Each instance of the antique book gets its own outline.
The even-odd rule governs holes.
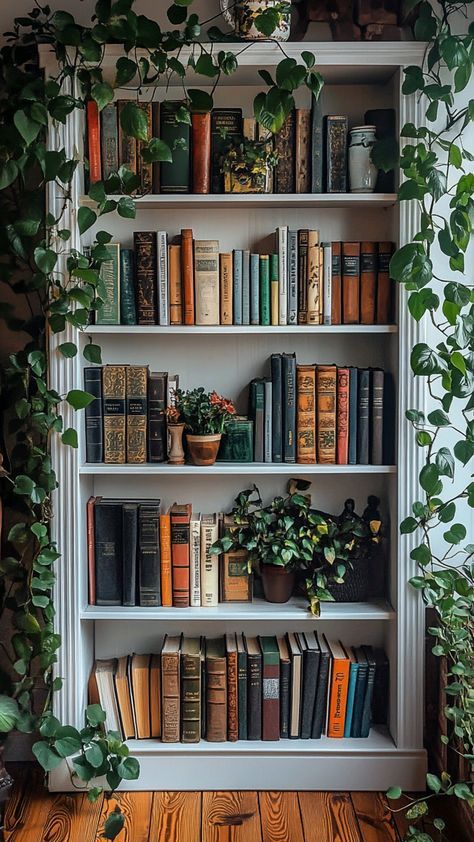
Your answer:
[[[238,658],[236,637],[235,633],[226,633],[225,637],[227,668],[227,740],[233,742],[237,741],[239,737],[238,716]]]
[[[329,696],[328,719],[327,736],[331,738],[342,738],[344,735],[344,731],[346,708],[350,666],[350,661],[343,646],[339,641],[325,639],[331,652],[331,676],[329,688]]]
[[[301,463],[316,463],[316,412],[315,397],[316,375],[316,365],[297,365],[297,397],[296,430],[297,441],[296,446],[296,462]]]
[[[320,656],[320,649],[318,639],[314,631],[297,634],[303,656],[302,710],[301,716],[300,739],[309,739],[311,736],[319,670]]]
[[[181,645],[181,743],[195,743],[200,741],[201,733],[201,667],[202,637],[183,637]]]
[[[334,464],[336,460],[336,407],[337,373],[336,365],[325,366],[317,365],[316,385],[317,405],[317,457],[318,463],[327,463]]]
[[[260,636],[259,640],[262,652],[262,740],[267,741],[279,740],[280,736],[280,662],[279,649],[276,637],[272,636]]]
[[[117,668],[117,658],[96,660],[93,669],[100,705],[106,714],[107,729],[116,731],[123,736],[122,731],[120,715],[115,688],[115,683],[114,679]]]
[[[384,407],[384,371],[380,369],[373,369],[371,372],[370,397],[370,426],[369,430],[370,436],[369,440],[370,460],[370,464],[375,465],[379,465],[383,464],[383,429]]]
[[[336,431],[337,436],[336,453],[336,458],[337,464],[348,464],[349,438],[349,369],[337,367],[337,408]]]
[[[341,324],[342,318],[342,291],[341,268],[341,242],[331,242],[331,324]]]
[[[328,692],[328,688],[331,665],[331,660],[330,651],[324,635],[318,636],[318,642],[320,650],[320,658],[316,693],[311,736],[314,739],[320,739],[325,729],[327,712]]]
[[[369,464],[369,438],[370,394],[370,371],[367,369],[358,369],[358,390],[357,435],[357,464]]]
[[[323,193],[323,124],[321,98],[312,97],[311,124],[310,148],[311,186],[311,193]]]
[[[245,248],[242,252],[242,325],[250,325],[250,251]]]
[[[285,739],[289,737],[290,694],[291,676],[291,662],[287,642],[285,636],[279,635],[277,639],[280,661],[280,738]]]
[[[150,686],[150,718],[151,732],[150,736],[153,738],[161,738],[161,657],[158,653],[150,656],[149,680]]]
[[[353,709],[351,728],[351,737],[361,737],[362,720],[367,686],[368,668],[367,658],[363,647],[354,647],[354,655],[358,664],[358,667]]]
[[[360,243],[360,324],[374,324],[375,320],[376,297],[377,275],[377,245],[375,242],[365,241]]]
[[[217,459],[224,462],[232,462],[241,463],[254,461],[253,452],[254,447],[253,445],[254,433],[252,420],[244,416],[235,416],[227,423],[225,431],[222,437]]]
[[[194,275],[195,297],[195,325],[218,325],[220,320],[219,297],[219,242],[215,240],[196,240],[194,246]]]
[[[324,290],[323,286],[324,282],[324,251],[322,243],[318,248],[319,264],[319,283],[320,287],[319,304],[319,324],[323,324],[324,320]]]
[[[220,555],[220,601],[224,603],[252,602],[252,577],[248,570],[248,551],[242,547],[238,549],[231,550]],[[228,529],[232,529],[233,523],[232,515],[224,515],[224,527]]]
[[[129,656],[118,658],[114,678],[116,698],[122,726],[122,732],[125,739],[132,739],[136,736],[135,731],[134,716],[131,692],[128,679],[128,668]],[[108,721],[107,726],[110,727]]]
[[[153,138],[160,138],[161,131],[160,108],[160,103],[157,101],[152,101],[152,118],[151,133]],[[159,194],[161,189],[160,186],[161,167],[159,161],[152,162],[152,190],[154,194]]]
[[[283,445],[283,462],[290,463],[296,462],[296,353],[291,354],[282,354],[282,383]]]
[[[298,231],[298,283],[297,293],[298,307],[298,325],[307,324],[308,296],[308,247],[309,229],[302,229]]]
[[[274,170],[274,192],[279,194],[284,193],[295,193],[295,140],[296,126],[295,111],[294,108],[286,118],[280,131],[275,138],[275,149],[279,156],[278,162]]]
[[[146,116],[147,122],[147,141],[137,140],[137,155],[138,173],[140,180],[140,189],[141,193],[150,193],[153,188],[153,164],[145,161],[142,156],[142,151],[152,137],[152,102],[141,101],[138,104]]]
[[[94,511],[94,536],[95,546],[94,550],[95,568],[95,605],[122,605],[122,569],[123,547],[122,522],[122,503],[104,500],[100,498],[95,500]]]
[[[118,158],[119,166],[124,166],[132,173],[136,175],[138,170],[137,163],[137,142],[135,138],[128,135],[123,129],[121,125],[121,114],[125,106],[130,100],[118,100],[117,104],[118,114]]]
[[[179,325],[183,324],[183,303],[181,277],[181,245],[172,243],[168,247],[169,292],[170,325]]]
[[[103,376],[103,405],[104,427],[104,463],[125,463],[126,459],[126,366],[106,365],[102,368]]]
[[[89,180],[91,184],[101,180],[102,169],[101,164],[101,154],[100,131],[99,113],[97,103],[93,100],[88,100],[86,104],[87,126],[88,151],[89,167]]]
[[[191,516],[190,525],[190,607],[201,607],[201,514],[193,512]]]
[[[167,235],[165,231],[157,231],[157,287],[158,309],[158,320],[160,325],[167,326],[170,324],[169,311],[169,296],[168,263],[168,252]]]
[[[191,504],[180,504],[174,503],[170,509],[171,525],[172,574],[173,607],[189,607],[190,597],[190,590],[189,567],[190,563],[189,542],[189,526],[192,509]]]
[[[156,291],[157,258],[156,247],[156,233],[152,231],[140,231],[134,233],[135,267],[138,324],[157,324]]]
[[[325,169],[325,184],[327,193],[345,193],[347,189],[347,148],[348,120],[347,116],[328,115],[324,119],[324,131],[325,153],[324,159]]]
[[[120,323],[126,325],[133,325],[137,324],[134,276],[134,253],[132,249],[126,248],[120,248]]]
[[[269,255],[270,285],[270,324],[275,326],[279,325],[279,274],[279,256],[275,252]]]
[[[102,462],[104,458],[103,435],[103,414],[102,391],[102,368],[99,366],[86,366],[84,369],[84,390],[94,396],[94,400],[85,408],[85,433],[86,455],[86,462],[91,463],[95,463]]]
[[[298,300],[297,296],[298,290],[298,232],[295,230],[288,230],[288,309],[287,316],[288,324],[295,325],[298,323]]]
[[[321,244],[322,266],[322,276],[321,280],[322,288],[323,316],[322,323],[328,325],[332,325],[332,248],[331,243],[325,242]]]
[[[244,639],[247,653],[247,739],[252,740],[260,740],[262,735],[262,654],[260,644],[258,638],[244,635]]]
[[[225,639],[221,637],[216,639],[206,640],[206,739],[210,742],[225,742],[227,738],[227,673]]]
[[[347,698],[346,715],[344,729],[344,737],[346,738],[351,736],[351,730],[357,677],[359,665],[355,656],[353,649],[349,647],[346,651],[350,661],[350,665],[349,680]]]
[[[150,372],[148,383],[148,460],[153,463],[166,461],[167,456],[167,437],[165,413],[167,397],[167,372]]]
[[[281,354],[271,354],[272,401],[272,462],[283,462],[283,431],[282,408],[282,358]]]
[[[149,607],[156,607],[161,605],[161,583],[159,527],[160,523],[160,500],[151,500],[147,503],[139,504],[138,523],[138,577],[139,605]]]
[[[250,382],[249,393],[249,415],[253,421],[254,427],[254,462],[264,462],[264,422],[265,400],[264,381],[260,378],[256,378]]]
[[[257,126],[256,121],[254,117],[244,117],[242,123],[243,123],[242,134],[243,132],[243,137],[249,140],[257,140]]]
[[[272,382],[270,378],[265,378],[264,381],[264,462],[268,463],[272,463]]]
[[[349,435],[348,458],[348,464],[357,464],[357,447],[358,425],[358,369],[354,367],[349,367]]]
[[[87,549],[88,575],[88,601],[89,605],[96,605],[96,586],[95,563],[95,545],[94,522],[94,511],[96,496],[91,496],[88,500],[86,506]]]
[[[161,680],[162,702],[162,742],[167,743],[180,742],[180,659],[181,635],[171,636],[166,634],[161,651]]]
[[[236,633],[237,659],[237,700],[238,722],[238,740],[247,740],[247,652],[245,647],[244,638],[242,633]]]
[[[243,254],[242,249],[233,249],[233,305],[232,309],[233,313],[233,323],[236,325],[242,325],[243,321],[242,296]]]
[[[95,321],[97,325],[115,325],[120,324],[120,247],[119,243],[108,243],[106,248],[110,258],[102,263],[100,269],[100,276],[105,292],[105,298],[95,314]]]
[[[151,737],[150,698],[150,655],[146,654],[132,654],[131,659],[130,672],[133,697],[133,703],[136,725],[136,734],[138,739],[147,739]]]
[[[242,132],[242,108],[213,108],[211,115],[211,192],[215,194],[219,194],[224,192],[224,176],[221,169],[223,150],[229,142],[241,136]]]
[[[320,270],[319,249],[319,232],[315,230],[309,230],[308,235],[307,281],[307,324],[320,324],[320,317],[321,293],[322,295]]]
[[[295,123],[295,193],[309,193],[311,184],[310,159],[311,113],[310,108],[296,108]]]
[[[264,254],[259,256],[259,279],[260,291],[259,295],[260,309],[260,323],[262,326],[266,326],[270,325],[270,304],[271,300],[270,291],[270,255]]]
[[[205,113],[194,113],[191,115],[192,133],[192,177],[193,193],[198,194],[206,194],[210,192],[211,172],[211,112]]]
[[[342,276],[342,319],[344,324],[356,324],[360,322],[360,308],[359,304],[360,292],[360,243],[356,242],[342,242],[342,264],[341,268]]]
[[[220,308],[220,325],[233,325],[233,282],[232,257],[232,253],[221,253],[219,256],[220,296],[219,294]]]
[[[122,503],[122,524],[123,546],[123,584],[122,605],[132,607],[136,605],[137,583],[136,575],[137,571],[138,526],[138,511],[139,507],[137,503],[127,502]]]
[[[277,237],[278,267],[279,289],[279,325],[286,325],[288,317],[288,226],[279,226],[276,231]]]
[[[296,633],[288,633],[286,637],[291,663],[290,711],[289,716],[289,738],[296,739],[300,737],[301,706],[303,668],[302,665],[302,654],[297,637]]]
[[[218,523],[217,514],[201,514],[201,544],[200,548],[201,568],[201,605],[204,607],[214,607],[218,604],[219,598],[219,562],[218,555],[210,553],[210,547],[218,540]]]
[[[372,722],[372,702],[374,687],[376,667],[376,662],[374,656],[372,646],[363,645],[362,648],[367,659],[368,668],[366,689],[362,714],[360,738],[368,738]]]
[[[184,325],[195,325],[194,277],[193,233],[192,229],[181,229],[181,260],[182,282],[183,309]]]
[[[390,277],[389,266],[394,249],[394,244],[390,242],[378,242],[377,278],[376,309],[376,324],[388,324],[392,323],[394,319],[393,312],[393,282]]]
[[[173,603],[172,598],[172,569],[171,546],[171,525],[169,512],[168,514],[160,514],[160,572],[161,594],[161,603],[163,607],[172,607]]]
[[[250,255],[250,325],[260,325],[260,255],[252,252]]]
[[[100,114],[101,130],[101,149],[102,171],[102,179],[105,181],[110,175],[118,170],[118,135],[117,112],[116,103],[110,103],[102,109]]]
[[[126,429],[127,435],[126,450],[128,463],[145,463],[147,459],[147,400],[148,366],[139,366],[127,365],[126,370]]]
[[[191,173],[191,152],[190,148],[191,134],[191,128],[188,123],[176,121],[176,113],[184,104],[180,101],[163,101],[160,110],[161,132],[161,140],[166,143],[172,152],[172,162],[161,162],[160,181],[160,187],[161,193],[174,194],[190,193]]]

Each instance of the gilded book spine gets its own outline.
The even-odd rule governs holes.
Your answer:
[[[308,233],[308,251],[307,274],[307,324],[320,324],[320,319],[321,282],[320,273],[319,232],[311,229]]]
[[[318,409],[317,418],[318,440],[318,462],[335,464],[336,460],[336,407],[337,371],[335,366],[317,366],[317,403]]]
[[[119,243],[109,243],[106,248],[110,258],[101,264],[100,273],[102,283],[105,293],[105,297],[102,304],[96,313],[96,324],[101,325],[115,325],[120,324],[120,247]]]
[[[125,463],[126,455],[126,418],[125,411],[126,385],[125,366],[106,365],[103,369],[104,429],[104,462],[109,463]]]
[[[118,166],[118,141],[117,118],[117,109],[115,103],[111,103],[104,108],[101,113],[101,133],[102,155],[102,176],[105,181],[112,173],[117,172]]]
[[[311,119],[311,109],[299,108],[296,111],[296,170],[295,174],[296,188],[296,193],[310,193],[310,141]]]
[[[146,366],[127,366],[126,375],[127,454],[127,463],[145,463],[147,459],[147,388],[148,370]]]
[[[161,663],[162,671],[162,691],[163,695],[162,702],[162,741],[166,743],[175,742],[179,742],[180,738],[180,684],[179,653],[168,654],[162,653]]]
[[[316,420],[315,397],[316,365],[297,365],[297,463],[316,463]]]
[[[134,232],[134,239],[136,274],[138,314],[138,324],[156,324],[156,232]]]
[[[232,325],[233,321],[233,310],[232,305],[233,289],[232,266],[232,254],[228,253],[221,253],[219,256],[220,270],[220,323],[223,325]]]

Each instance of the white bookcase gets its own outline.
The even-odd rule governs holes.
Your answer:
[[[384,367],[395,374],[398,389],[397,466],[218,465],[211,467],[152,465],[87,465],[84,456],[83,417],[65,408],[65,426],[78,425],[81,432],[78,451],[53,443],[53,458],[60,486],[55,495],[54,534],[61,552],[56,590],[57,628],[63,639],[57,670],[65,685],[55,699],[55,712],[63,722],[81,727],[87,699],[87,680],[94,659],[157,650],[165,633],[219,635],[231,630],[269,634],[313,628],[337,636],[349,644],[369,643],[384,646],[390,661],[390,708],[388,729],[373,728],[368,739],[329,739],[297,741],[178,744],[163,744],[155,740],[130,742],[130,750],[141,760],[141,778],[123,787],[131,789],[383,789],[394,784],[412,790],[423,787],[426,762],[423,747],[423,607],[407,581],[415,568],[410,559],[411,536],[399,537],[398,524],[409,512],[409,501],[416,498],[419,455],[403,413],[407,407],[424,408],[422,383],[410,373],[409,356],[413,344],[423,340],[423,329],[409,317],[403,291],[399,293],[398,326],[244,327],[93,327],[81,335],[72,328],[50,342],[50,382],[61,395],[82,385],[82,359],[63,360],[55,346],[69,337],[82,346],[91,337],[102,346],[103,363],[147,363],[152,369],[180,372],[180,385],[216,388],[242,405],[248,380],[267,371],[270,353],[296,351],[298,361]],[[166,507],[176,500],[191,501],[198,511],[228,510],[237,492],[256,481],[264,496],[283,491],[289,475],[311,478],[312,502],[325,510],[340,511],[347,495],[355,497],[358,512],[364,508],[368,493],[378,494],[388,528],[388,591],[386,599],[360,604],[323,604],[321,618],[313,619],[300,599],[278,607],[257,599],[253,604],[201,609],[104,608],[88,606],[85,507],[89,495],[160,497]],[[417,229],[416,211],[409,204],[397,205],[396,195],[146,196],[138,200],[135,221],[107,215],[99,224],[125,245],[131,245],[134,230],[166,229],[172,235],[184,227],[193,228],[196,238],[219,238],[221,250],[261,247],[278,225],[319,228],[323,240],[380,240],[409,241]],[[424,46],[412,43],[310,43],[285,45],[286,54],[298,58],[302,49],[312,50],[326,82],[323,92],[323,113],[346,113],[352,125],[361,123],[369,107],[396,107],[400,125],[423,119],[416,96],[402,97],[400,89],[403,66],[420,63]],[[216,91],[215,106],[241,105],[249,115],[254,94],[262,87],[256,69],[274,67],[282,57],[279,46],[264,42],[239,53],[239,70]],[[82,158],[83,116],[78,110],[63,124],[50,125],[49,148],[63,147]],[[75,214],[84,199],[82,167],[78,167],[64,225],[73,232],[71,247],[80,247]],[[73,790],[66,763],[49,776],[51,790]],[[110,47],[103,64],[112,79],[119,47]],[[47,47],[40,49],[44,71],[54,73],[54,59]],[[53,213],[61,206],[61,190],[55,185],[47,197]],[[133,90],[120,90],[120,97],[133,96]],[[242,44],[225,47],[241,52]],[[157,98],[164,97],[164,89],[155,90]]]

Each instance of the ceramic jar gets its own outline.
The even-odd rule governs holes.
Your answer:
[[[282,6],[282,0],[220,0],[221,10],[226,21],[232,27],[239,38],[252,41],[265,40],[287,41],[290,34],[291,12],[289,12],[292,4],[288,3],[288,12],[283,12],[278,25],[270,35],[266,35],[258,30],[254,22],[257,15],[269,8]]]
[[[349,158],[349,168],[350,192],[355,193],[370,193],[374,191],[377,179],[378,171],[371,159],[371,151],[376,139],[375,135],[376,131],[376,126],[358,126],[350,129]]]

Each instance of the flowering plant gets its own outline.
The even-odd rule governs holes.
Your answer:
[[[176,425],[184,422],[178,409],[175,405],[170,405],[172,406],[167,407],[165,411],[167,421],[168,425]]]
[[[185,390],[177,389],[174,398],[174,408],[179,414],[180,420],[184,422],[188,431],[195,435],[209,435],[223,433],[227,423],[236,411],[231,401],[219,395],[216,391],[206,392],[202,386],[192,390]]]

